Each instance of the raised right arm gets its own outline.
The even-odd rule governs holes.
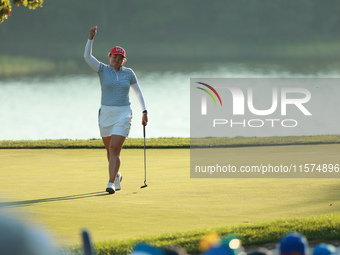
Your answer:
[[[86,61],[93,70],[97,72],[99,71],[100,63],[92,54],[92,50],[93,40],[97,31],[97,26],[94,27],[90,29],[90,34],[89,38],[85,47],[84,56],[85,61]]]

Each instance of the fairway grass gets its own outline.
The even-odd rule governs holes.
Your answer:
[[[194,138],[183,138],[167,137],[146,139],[146,144],[147,148],[190,148],[190,145],[208,147],[232,147],[259,146],[294,145],[319,144],[335,144],[340,143],[340,135],[317,135],[313,136],[287,136],[265,137],[220,137]],[[105,148],[101,139],[76,140],[64,139],[55,140],[53,139],[48,139],[46,140],[4,140],[0,141],[0,149],[26,149],[61,148]],[[128,138],[124,144],[124,148],[143,148],[144,143],[142,138]]]
[[[43,224],[51,231],[61,245],[76,245],[80,243],[80,231],[84,228],[89,229],[94,242],[121,240],[213,228],[235,226],[241,224],[255,224],[265,221],[303,217],[309,217],[339,212],[340,206],[340,179],[328,179],[190,179],[190,149],[147,149],[147,188],[140,189],[144,179],[143,149],[123,149],[121,156],[122,160],[121,171],[123,175],[122,190],[111,196],[104,192],[108,179],[106,155],[105,149],[22,149],[18,150],[2,149],[0,156],[1,167],[0,190],[0,210],[10,212],[23,211],[30,221]],[[290,159],[299,157],[299,153],[303,152],[304,157],[311,155],[309,160],[315,160],[316,154],[319,160],[326,159],[331,155],[340,155],[340,144],[317,145],[273,146],[229,148],[228,159],[236,158],[247,163],[248,156],[261,152],[263,159],[281,159],[288,164]]]

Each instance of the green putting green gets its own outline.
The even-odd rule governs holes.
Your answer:
[[[43,224],[54,234],[61,244],[80,244],[80,231],[84,228],[89,230],[94,242],[105,241],[170,233],[251,222],[257,222],[294,217],[318,215],[340,211],[340,179],[335,178],[331,179],[228,179],[224,178],[206,179],[190,179],[190,149],[147,149],[147,188],[140,189],[144,179],[143,149],[123,149],[121,156],[121,172],[123,176],[122,190],[113,195],[109,195],[105,192],[108,176],[106,153],[104,149],[2,149],[0,155],[0,210],[5,211],[24,211],[31,221]],[[228,149],[228,157],[245,161],[253,155],[263,155],[263,160],[279,158],[281,163],[289,163],[302,151],[306,161],[315,159],[317,150],[318,160],[336,157],[340,152],[340,145],[299,145],[297,146],[272,146],[232,148]]]

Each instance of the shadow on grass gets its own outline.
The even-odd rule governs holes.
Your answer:
[[[0,208],[3,207],[19,207],[28,206],[41,203],[53,202],[62,201],[72,200],[88,198],[94,197],[98,197],[110,195],[109,193],[100,191],[102,192],[94,192],[81,194],[66,196],[55,197],[38,199],[28,200],[18,201],[4,202],[0,202]]]

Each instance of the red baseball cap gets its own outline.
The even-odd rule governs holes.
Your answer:
[[[126,53],[124,49],[123,48],[119,46],[115,46],[111,51],[110,54],[119,54],[124,56],[125,57],[126,57]]]

